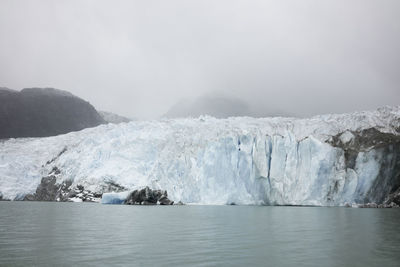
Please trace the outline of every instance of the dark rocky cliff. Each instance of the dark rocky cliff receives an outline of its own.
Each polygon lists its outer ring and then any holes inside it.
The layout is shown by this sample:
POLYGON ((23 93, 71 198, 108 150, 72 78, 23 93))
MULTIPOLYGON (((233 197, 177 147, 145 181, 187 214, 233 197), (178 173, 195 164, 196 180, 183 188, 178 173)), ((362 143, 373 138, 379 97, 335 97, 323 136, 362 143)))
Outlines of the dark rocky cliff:
POLYGON ((27 88, 20 91, 11 90, 6 88, 0 88, 0 139, 8 138, 27 137, 43 137, 64 134, 73 131, 78 131, 85 128, 97 126, 105 122, 92 105, 68 92, 51 88, 27 88))
POLYGON ((366 195, 362 195, 357 201, 365 204, 369 203, 380 204, 392 207, 392 203, 396 205, 400 205, 400 135, 381 132, 375 128, 369 128, 361 131, 345 132, 332 137, 329 143, 333 146, 343 149, 345 158, 346 169, 356 169, 356 162, 360 153, 366 153, 369 151, 375 151, 376 161, 380 163, 378 174, 371 188, 366 195), (343 134, 351 136, 349 139, 343 138, 343 134))

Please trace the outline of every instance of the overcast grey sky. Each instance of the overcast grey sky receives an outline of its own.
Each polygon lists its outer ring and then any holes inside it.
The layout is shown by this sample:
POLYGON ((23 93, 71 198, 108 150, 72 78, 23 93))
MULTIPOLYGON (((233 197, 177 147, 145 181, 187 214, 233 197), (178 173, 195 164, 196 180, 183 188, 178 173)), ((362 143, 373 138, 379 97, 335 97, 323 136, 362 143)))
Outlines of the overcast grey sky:
POLYGON ((245 101, 258 110, 278 110, 301 116, 307 116, 312 114, 371 109, 384 105, 400 105, 400 0, 334 0, 330 1, 312 0, 241 1, 227 0, 198 1, 178 0, 143 1, 121 0, 35 0, 0 0, 0 86, 18 89, 29 87, 52 87, 67 90, 91 102, 96 108, 138 118, 157 118, 182 99, 191 99, 206 95, 230 95, 245 101))

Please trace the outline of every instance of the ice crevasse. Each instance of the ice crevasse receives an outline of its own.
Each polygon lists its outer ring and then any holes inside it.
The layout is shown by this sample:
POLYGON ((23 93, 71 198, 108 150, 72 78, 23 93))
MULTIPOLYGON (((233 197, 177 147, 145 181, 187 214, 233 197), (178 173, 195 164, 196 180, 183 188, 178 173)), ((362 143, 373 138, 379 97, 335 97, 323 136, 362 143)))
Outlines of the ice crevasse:
POLYGON ((400 107, 386 107, 373 111, 316 116, 308 119, 290 118, 264 118, 234 117, 226 119, 218 119, 206 116, 195 118, 148 121, 136 121, 116 125, 110 124, 54 137, 13 139, 0 141, 0 196, 6 199, 21 199, 24 195, 34 193, 43 176, 56 167, 61 171, 57 181, 72 180, 72 186, 81 185, 88 190, 102 193, 107 192, 107 185, 113 183, 129 190, 145 187, 167 190, 170 199, 187 203, 212 204, 321 205, 325 206, 372 202, 379 203, 400 186, 400 107))

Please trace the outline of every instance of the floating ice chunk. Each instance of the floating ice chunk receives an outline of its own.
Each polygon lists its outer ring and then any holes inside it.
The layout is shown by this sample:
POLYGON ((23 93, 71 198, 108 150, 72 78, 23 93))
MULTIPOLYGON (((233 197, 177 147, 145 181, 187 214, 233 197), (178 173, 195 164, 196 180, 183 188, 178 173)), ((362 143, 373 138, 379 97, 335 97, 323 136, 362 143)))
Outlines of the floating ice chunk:
POLYGON ((103 204, 121 204, 125 201, 128 196, 130 192, 131 191, 127 191, 123 192, 119 192, 117 193, 113 192, 109 193, 105 193, 102 195, 101 202, 103 204))

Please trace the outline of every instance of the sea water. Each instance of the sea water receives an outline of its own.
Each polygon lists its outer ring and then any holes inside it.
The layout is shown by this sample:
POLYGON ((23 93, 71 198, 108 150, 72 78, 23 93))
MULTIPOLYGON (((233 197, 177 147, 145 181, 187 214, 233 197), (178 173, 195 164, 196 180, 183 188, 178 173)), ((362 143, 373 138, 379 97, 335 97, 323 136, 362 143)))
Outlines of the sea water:
POLYGON ((146 206, 106 205, 94 203, 10 202, 0 202, 0 266, 400 266, 400 209, 378 209, 250 206, 146 206))

